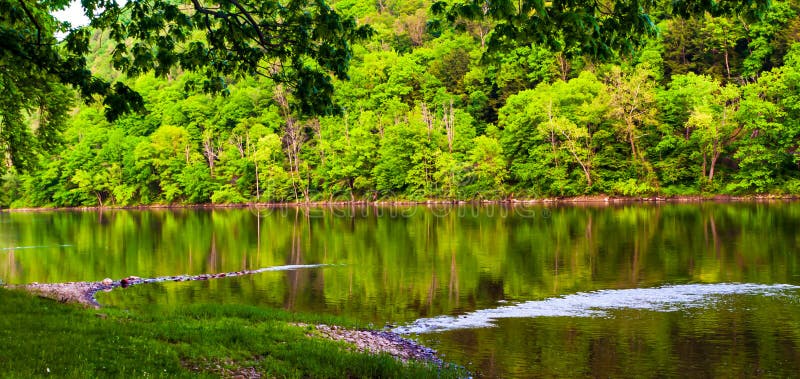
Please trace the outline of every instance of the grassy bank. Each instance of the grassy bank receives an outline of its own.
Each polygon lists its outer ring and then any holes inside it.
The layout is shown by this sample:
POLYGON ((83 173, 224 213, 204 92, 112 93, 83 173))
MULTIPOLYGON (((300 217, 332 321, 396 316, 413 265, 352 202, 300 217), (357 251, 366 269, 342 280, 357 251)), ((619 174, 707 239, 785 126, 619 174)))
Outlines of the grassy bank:
POLYGON ((315 315, 300 315, 282 311, 243 306, 198 306, 149 314, 142 314, 113 309, 89 310, 35 297, 25 293, 0 288, 0 377, 36 377, 52 375, 58 377, 166 377, 229 376, 257 372, 266 377, 455 377, 459 372, 420 363, 403 363, 387 355, 371 355, 349 351, 347 345, 319 338, 309 337, 310 327, 295 327, 294 323, 332 323, 356 327, 351 321, 315 315))

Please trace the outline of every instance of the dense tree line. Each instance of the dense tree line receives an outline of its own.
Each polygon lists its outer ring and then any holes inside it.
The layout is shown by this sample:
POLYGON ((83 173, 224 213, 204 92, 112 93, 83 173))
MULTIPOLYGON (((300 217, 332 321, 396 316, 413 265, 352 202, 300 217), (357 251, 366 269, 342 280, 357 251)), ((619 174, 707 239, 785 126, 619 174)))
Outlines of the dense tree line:
MULTIPOLYGON (((78 104, 56 137, 64 142, 36 152, 25 167, 1 164, 0 205, 31 206, 128 205, 132 204, 381 199, 490 199, 601 194, 636 196, 709 194, 800 193, 800 1, 774 1, 756 16, 676 11, 669 1, 657 1, 650 13, 654 33, 634 44, 602 39, 603 44, 533 38, 501 47, 504 20, 494 17, 452 17, 463 9, 433 13, 430 2, 420 0, 336 1, 331 4, 340 14, 372 27, 371 37, 353 45, 347 80, 334 79, 332 95, 339 111, 315 117, 296 101, 297 89, 265 77, 229 76, 225 96, 208 94, 200 83, 207 83, 208 75, 175 67, 157 75, 128 76, 114 69, 117 41, 106 32, 96 32, 89 37, 90 67, 98 77, 119 80, 141 95, 145 112, 121 114, 110 122, 101 103, 78 104)), ((71 92, 64 88, 62 96, 46 98, 60 109, 68 106, 71 92)), ((43 113, 28 112, 25 120, 35 132, 43 113)))

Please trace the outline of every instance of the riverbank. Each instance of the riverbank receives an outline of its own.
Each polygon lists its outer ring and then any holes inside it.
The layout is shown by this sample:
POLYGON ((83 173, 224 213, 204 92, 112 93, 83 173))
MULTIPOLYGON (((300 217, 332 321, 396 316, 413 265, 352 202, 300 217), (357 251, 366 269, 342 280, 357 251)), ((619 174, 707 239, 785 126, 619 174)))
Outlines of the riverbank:
MULTIPOLYGON (((465 373, 452 367, 414 358, 404 361, 385 353, 360 348, 354 344, 327 338, 332 327, 318 327, 312 325, 343 325, 338 330, 358 331, 359 325, 349 320, 327 316, 296 314, 280 310, 230 305, 199 305, 142 314, 118 309, 88 309, 57 303, 22 292, 0 288, 0 353, 0 370, 6 377, 37 377, 53 375, 60 377, 220 377, 434 377, 457 377, 465 373)), ((383 332, 372 331, 368 334, 378 335, 383 332)))
MULTIPOLYGON (((261 268, 261 269, 209 274, 168 276, 153 278, 143 278, 131 276, 117 280, 108 278, 98 282, 35 283, 8 286, 5 288, 25 291, 37 296, 52 299, 62 303, 73 303, 100 310, 101 306, 96 300, 95 294, 100 291, 110 291, 116 288, 127 288, 132 286, 170 281, 178 282, 189 281, 202 281, 257 274, 268 271, 278 271, 297 270, 309 268, 317 268, 325 265, 292 265, 261 268)), ((440 366, 444 364, 436 355, 435 351, 392 332, 362 329, 351 329, 334 325, 311 325, 302 323, 297 325, 301 327, 308 327, 313 333, 307 334, 312 337, 320 337, 336 341, 344 342, 358 352, 376 354, 388 354, 404 362, 411 361, 417 361, 440 366)))
POLYGON ((74 211, 125 210, 178 209, 214 209, 237 208, 286 208, 319 207, 351 207, 372 206, 381 207, 404 206, 453 206, 476 205, 588 205, 609 205, 635 203, 678 203, 711 202, 752 202, 775 201, 792 201, 800 199, 800 195, 784 195, 762 194, 744 195, 738 196, 717 194, 715 195, 666 196, 637 197, 604 195, 592 195, 568 197, 487 199, 455 200, 432 199, 424 200, 382 200, 372 201, 360 200, 289 202, 276 203, 262 202, 223 204, 160 204, 117 206, 113 205, 74 207, 45 207, 0 209, 0 212, 74 211))

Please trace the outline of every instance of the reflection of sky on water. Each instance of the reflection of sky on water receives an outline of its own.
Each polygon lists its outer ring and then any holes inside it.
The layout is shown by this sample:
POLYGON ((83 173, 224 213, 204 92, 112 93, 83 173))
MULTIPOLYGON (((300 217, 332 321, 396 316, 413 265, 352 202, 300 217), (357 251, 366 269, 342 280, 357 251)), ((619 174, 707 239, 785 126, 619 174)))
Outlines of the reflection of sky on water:
POLYGON ((59 248, 62 247, 71 247, 74 245, 67 244, 64 244, 60 245, 52 245, 30 246, 22 246, 8 247, 0 248, 0 251, 9 250, 35 249, 59 248))
POLYGON ((483 309, 457 316, 443 316, 419 319, 407 325, 398 327, 392 331, 402 334, 418 334, 460 329, 467 329, 493 327, 497 319, 510 318, 557 317, 607 317, 610 310, 629 309, 669 312, 710 306, 722 296, 731 295, 758 295, 765 296, 788 295, 787 291, 800 289, 800 287, 786 284, 765 285, 760 284, 720 283, 718 284, 696 284, 617 290, 605 290, 575 294, 490 309, 483 309))

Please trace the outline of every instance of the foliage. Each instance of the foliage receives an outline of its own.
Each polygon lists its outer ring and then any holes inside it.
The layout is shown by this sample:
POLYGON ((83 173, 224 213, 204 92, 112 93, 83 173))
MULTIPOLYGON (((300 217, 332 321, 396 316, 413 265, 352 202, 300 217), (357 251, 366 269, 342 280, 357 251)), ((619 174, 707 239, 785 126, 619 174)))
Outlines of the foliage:
POLYGON ((86 61, 95 30, 107 30, 104 36, 114 42, 106 63, 131 76, 151 72, 162 78, 174 75, 177 69, 201 72, 202 76, 186 83, 212 93, 228 93, 226 82, 247 76, 262 75, 291 86, 297 108, 305 114, 329 113, 337 111, 332 102, 333 86, 330 75, 346 79, 351 57, 351 42, 369 36, 371 29, 337 13, 323 1, 298 0, 266 2, 243 0, 201 1, 131 0, 121 5, 115 0, 85 0, 80 3, 93 28, 72 28, 69 23, 57 21, 50 13, 65 8, 70 1, 2 0, 0 6, 4 11, 0 18, 0 166, 3 173, 9 166, 24 171, 36 167, 37 153, 51 153, 59 144, 59 140, 73 96, 70 86, 78 90, 85 101, 91 102, 100 97, 105 107, 105 116, 112 121, 131 111, 144 111, 143 97, 122 81, 93 76, 86 61), (66 34, 62 42, 56 39, 55 32, 66 34))
MULTIPOLYGON (((433 8, 436 12, 443 13, 452 21, 460 17, 477 20, 488 18, 497 22, 489 42, 489 50, 500 52, 531 43, 547 46, 551 51, 580 52, 598 57, 610 57, 620 50, 630 53, 644 39, 640 36, 656 34, 657 28, 648 12, 668 7, 657 1, 649 0, 619 0, 611 2, 600 2, 592 0, 558 0, 554 1, 534 0, 513 1, 509 0, 492 1, 478 0, 465 0, 449 5, 443 1, 437 2, 433 8)), ((768 9, 769 1, 751 1, 741 2, 733 1, 707 2, 685 1, 673 2, 669 6, 671 13, 687 16, 708 13, 715 15, 728 14, 740 14, 750 19, 756 18, 768 9)))
MULTIPOLYGON (((454 2, 447 4, 401 0, 364 4, 342 0, 331 3, 271 2, 259 10, 260 30, 233 8, 254 4, 226 2, 187 4, 133 1, 95 16, 93 26, 109 30, 80 29, 56 48, 69 57, 71 40, 85 42, 87 66, 104 73, 101 82, 114 82, 141 96, 142 114, 120 114, 108 122, 109 100, 72 105, 73 93, 56 74, 37 76, 34 65, 28 68, 38 80, 18 80, 21 71, 1 71, 0 79, 9 83, 0 132, 3 186, 2 206, 59 206, 274 202, 329 200, 429 199, 458 200, 603 194, 633 196, 717 193, 795 193, 800 175, 800 111, 798 107, 800 6, 796 1, 752 2, 696 2, 620 1, 603 3, 522 1, 519 9, 510 2, 454 2), (281 46, 261 46, 259 32, 283 12, 296 23, 267 32, 280 34, 281 46), (284 70, 265 72, 263 66, 282 61, 284 70), (649 33, 657 24, 660 32, 643 38, 620 38, 649 33), (302 29, 309 33, 307 42, 291 36, 302 29), (340 23, 343 29, 329 35, 321 32, 340 23), (306 97, 303 86, 313 82, 316 89, 306 97), (324 115, 334 102, 342 112, 324 115), (286 50, 295 41, 308 48, 286 50), (375 33, 366 38, 366 22, 375 33)), ((21 11, 4 17, 19 28, 28 17, 21 11)), ((16 62, 21 58, 6 51, 2 62, 16 62)), ((28 29, 27 40, 38 37, 35 28, 28 29)), ((52 31, 64 27, 50 22, 52 31)))

